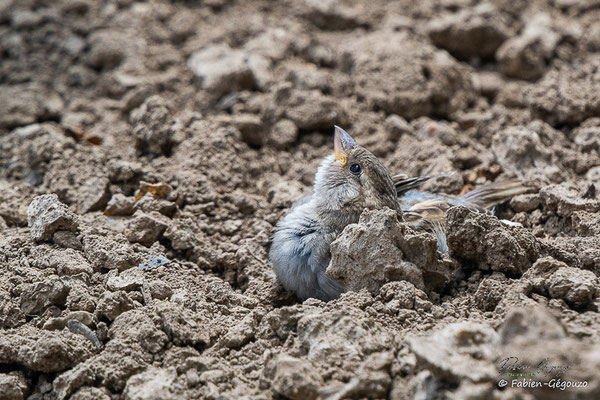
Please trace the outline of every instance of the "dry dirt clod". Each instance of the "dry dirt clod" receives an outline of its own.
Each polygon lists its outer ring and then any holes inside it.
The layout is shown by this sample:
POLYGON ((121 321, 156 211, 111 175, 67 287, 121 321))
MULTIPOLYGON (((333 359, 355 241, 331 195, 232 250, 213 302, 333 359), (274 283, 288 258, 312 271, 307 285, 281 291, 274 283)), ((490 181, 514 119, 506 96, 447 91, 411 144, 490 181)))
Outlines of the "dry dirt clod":
POLYGON ((391 210, 387 210, 371 215, 362 214, 360 223, 347 226, 342 233, 331 245, 332 259, 326 273, 339 282, 348 290, 358 291, 365 288, 375 295, 379 292, 380 287, 389 281, 398 280, 406 280, 421 289, 425 288, 422 272, 418 267, 408 261, 397 243, 401 240, 402 230, 398 222, 396 213, 391 210))
POLYGON ((173 138, 176 129, 175 122, 172 117, 166 102, 162 97, 155 95, 146 100, 140 107, 131 113, 131 120, 134 127, 134 134, 136 138, 136 148, 144 154, 159 155, 164 154, 168 155, 175 143, 173 138))
POLYGON ((318 389, 323 385, 323 381, 320 375, 315 373, 315 368, 310 362, 292 357, 285 354, 281 354, 270 362, 272 363, 266 367, 265 374, 267 378, 273 381, 273 391, 278 394, 294 400, 306 399, 309 400, 315 400, 318 395, 318 389))
POLYGON ((78 227, 78 217, 68 210, 67 206, 60 202, 56 194, 37 196, 30 204, 27 210, 27 221, 30 228, 30 235, 33 240, 38 241, 42 241, 49 240, 54 232, 58 230, 76 231, 78 227))
POLYGON ((40 315, 48 307, 53 305, 62 306, 65 304, 70 288, 60 279, 55 277, 44 281, 27 285, 24 289, 21 299, 21 310, 27 315, 40 315))
POLYGON ((462 207, 455 207, 448 210, 447 225, 447 239, 450 255, 456 259, 474 262, 481 269, 499 271, 510 274, 521 274, 531 267, 540 254, 541 245, 530 232, 523 228, 507 226, 494 217, 484 214, 474 212, 462 207))
POLYGON ((247 88, 251 88, 255 83, 248 62, 248 54, 240 50, 232 49, 227 44, 221 44, 207 47, 192 54, 188 60, 188 66, 197 77, 200 78, 202 87, 216 95, 220 96, 232 90, 247 88))
POLYGON ((168 225, 160 214, 156 212, 152 212, 148 214, 138 211, 134 215, 132 219, 127 225, 124 231, 124 234, 130 242, 137 242, 150 247, 154 242, 160 238, 166 229, 168 225))
POLYGON ((427 336, 413 336, 408 339, 408 343, 411 349, 416 355, 420 363, 430 369, 437 377, 450 382, 459 382, 465 379, 476 383, 493 379, 498 374, 490 359, 494 356, 491 344, 497 341, 498 334, 488 325, 469 322, 462 322, 449 325, 427 336))
POLYGON ((563 35, 552 25, 552 17, 547 14, 537 14, 530 19, 520 35, 514 37, 504 43, 497 51, 496 56, 500 66, 500 70, 507 76, 527 80, 534 80, 540 78, 545 71, 548 61, 552 58, 554 50, 561 39, 563 35))
POLYGON ((127 197, 122 194, 118 193, 119 194, 114 194, 108 202, 104 211, 104 215, 111 216, 128 216, 132 215, 135 211, 135 201, 133 197, 127 197))
POLYGON ((436 46, 441 47, 460 58, 481 57, 490 57, 511 34, 510 21, 509 17, 495 8, 491 2, 483 2, 476 7, 463 9, 457 13, 439 17, 430 21, 427 26, 427 33, 436 46))

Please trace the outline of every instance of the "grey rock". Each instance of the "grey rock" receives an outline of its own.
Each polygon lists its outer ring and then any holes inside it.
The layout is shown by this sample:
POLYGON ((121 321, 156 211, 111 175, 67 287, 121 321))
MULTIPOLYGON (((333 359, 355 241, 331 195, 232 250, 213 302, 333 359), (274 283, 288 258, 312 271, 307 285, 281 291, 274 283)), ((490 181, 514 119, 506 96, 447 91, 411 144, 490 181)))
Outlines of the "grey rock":
POLYGON ((12 371, 14 372, 0 373, 0 399, 5 400, 24 400, 29 392, 29 386, 23 372, 19 371, 12 371))
POLYGON ((310 130, 317 129, 331 129, 334 124, 343 125, 348 122, 348 116, 345 110, 340 104, 339 99, 324 95, 314 89, 313 91, 293 92, 292 96, 286 99, 285 103, 285 116, 295 124, 300 129, 310 130))
POLYGON ((544 307, 538 306, 537 307, 517 308, 510 311, 498 331, 499 337, 499 344, 504 345, 552 340, 566 337, 566 330, 544 307))
POLYGON ((293 357, 286 354, 280 354, 267 365, 264 372, 265 378, 272 380, 272 388, 274 392, 287 398, 294 400, 315 400, 318 396, 318 390, 324 383, 322 378, 317 372, 314 366, 307 360, 293 357))
POLYGON ((8 129, 33 124, 38 121, 43 120, 47 120, 58 117, 62 112, 64 107, 64 103, 61 97, 56 93, 36 83, 31 84, 9 85, 0 85, 0 92, 3 94, 0 97, 0 110, 2 110, 0 117, 0 128, 8 129))
POLYGON ((107 291, 101 296, 96 308, 95 313, 100 317, 105 317, 111 321, 115 320, 119 315, 136 307, 136 305, 127 295, 124 291, 111 292, 107 291))
POLYGON ((87 59, 89 65, 97 69, 112 69, 118 66, 125 58, 125 44, 123 39, 115 32, 108 29, 106 30, 100 30, 93 33, 88 40, 90 50, 87 59))
POLYGON ((36 197, 31 202, 27 210, 27 219, 30 230, 30 237, 35 241, 42 241, 49 240, 54 232, 58 230, 65 230, 75 232, 78 228, 78 220, 77 216, 68 210, 67 206, 60 202, 56 194, 49 194, 36 197))
POLYGON ((16 364, 33 371, 48 373, 60 372, 72 368, 92 355, 91 349, 92 345, 84 337, 67 332, 42 330, 27 325, 18 329, 5 332, 0 338, 0 364, 16 364))
POLYGON ((248 64, 248 54, 241 50, 233 49, 225 44, 220 44, 207 47, 192 54, 188 60, 188 66, 196 76, 201 79, 201 83, 203 88, 216 95, 220 96, 236 89, 251 88, 255 84, 252 72, 248 64))
POLYGON ((450 255, 458 260, 474 262, 481 269, 499 271, 511 274, 521 274, 531 267, 540 254, 541 246, 529 230, 519 227, 511 227, 504 224, 495 217, 471 211, 463 207, 453 207, 447 212, 447 241, 450 255))
POLYGON ((168 224, 163 219, 164 217, 160 214, 156 212, 152 212, 147 214, 138 210, 134 215, 132 220, 126 225, 124 232, 125 237, 131 242, 141 243, 147 246, 151 245, 160 238, 167 228, 168 224))
POLYGON ((563 35, 554 28, 552 17, 548 14, 540 13, 536 13, 527 23, 521 34, 506 41, 497 51, 496 56, 500 69, 504 75, 511 77, 528 80, 534 80, 541 77, 545 71, 547 63, 553 55, 554 50, 563 35))
POLYGON ((25 287, 21 296, 21 302, 20 306, 22 311, 27 315, 39 315, 43 313, 45 309, 52 305, 64 306, 69 292, 69 287, 64 284, 61 280, 55 277, 34 284, 30 284, 25 287))
POLYGON ((84 182, 77 191, 76 207, 78 212, 82 214, 85 213, 102 209, 106 205, 110 198, 109 181, 106 177, 91 177, 84 182))
POLYGON ((355 28, 366 25, 366 22, 358 12, 347 6, 344 2, 337 0, 304 0, 304 4, 307 9, 302 13, 305 18, 309 20, 318 27, 325 30, 342 30, 355 28))
POLYGON ((237 114, 232 117, 232 124, 241 132, 243 141, 252 146, 262 146, 265 140, 265 136, 262 131, 262 120, 260 116, 252 114, 237 114))
POLYGON ((64 248, 69 248, 80 251, 83 250, 83 245, 74 232, 62 230, 58 230, 53 234, 52 241, 56 244, 64 248))
POLYGON ((496 378, 498 373, 491 360, 494 356, 493 344, 498 341, 498 335, 494 329, 485 324, 470 322, 460 322, 448 325, 426 336, 411 336, 406 340, 410 348, 417 356, 418 364, 431 370, 435 376, 445 381, 459 383, 464 379, 475 383, 489 381, 496 378))
POLYGON ((105 209, 104 214, 108 216, 128 216, 132 215, 135 211, 135 201, 134 197, 128 196, 118 193, 112 196, 107 205, 105 209))
POLYGON ((150 366, 143 371, 130 377, 127 381, 123 394, 124 400, 151 400, 155 399, 176 400, 180 398, 180 395, 174 392, 173 389, 177 377, 177 373, 175 369, 167 369, 150 366))
POLYGON ((159 155, 164 154, 168 154, 175 143, 174 136, 178 128, 172 117, 166 102, 162 97, 155 95, 146 100, 142 105, 131 113, 131 122, 134 127, 133 132, 136 138, 136 148, 144 154, 159 155))
POLYGON ((286 119, 282 119, 277 122, 271 129, 268 141, 277 149, 282 150, 287 148, 293 145, 296 141, 298 137, 298 127, 290 120, 286 119))
POLYGON ((513 197, 510 201, 510 205, 512 209, 516 212, 530 212, 538 208, 540 204, 540 197, 536 194, 524 194, 513 197))
POLYGON ((96 270, 105 269, 113 269, 124 270, 132 267, 138 264, 142 259, 134 253, 125 237, 121 235, 111 236, 110 238, 97 235, 86 235, 82 238, 84 249, 84 254, 96 270))
POLYGON ((397 115, 393 114, 387 117, 384 123, 385 129, 391 139, 399 139, 402 135, 407 134, 414 134, 414 130, 408 122, 403 118, 397 115))
POLYGON ((545 145, 537 132, 522 126, 516 126, 503 129, 497 133, 497 139, 492 144, 492 151, 498 163, 503 169, 520 177, 528 177, 533 176, 538 177, 542 174, 552 179, 560 174, 559 168, 553 161, 552 152, 551 148, 545 145))
POLYGON ((474 7, 467 7, 454 14, 447 15, 431 20, 426 27, 427 33, 436 46, 444 48, 454 55, 460 58, 479 57, 489 57, 493 55, 498 47, 510 36, 511 31, 507 17, 501 13, 489 2, 484 2, 474 7))
POLYGON ((114 274, 108 278, 106 285, 109 290, 114 291, 122 290, 125 291, 129 291, 138 289, 142 287, 144 279, 144 273, 141 269, 137 268, 131 268, 127 270, 122 272, 118 275, 114 274))
POLYGON ((594 89, 600 85, 600 76, 596 73, 600 65, 600 56, 591 54, 580 61, 562 64, 556 68, 551 69, 535 84, 527 87, 525 93, 526 102, 533 115, 533 118, 538 118, 554 126, 569 124, 576 125, 589 118, 600 115, 600 92, 594 89))
POLYGON ((539 196, 544 209, 554 211, 560 216, 565 217, 569 217, 574 211, 585 211, 593 213, 600 211, 600 201, 591 199, 584 199, 575 186, 568 184, 543 186, 540 191, 539 196))
POLYGON ((548 292, 552 298, 559 298, 564 300, 568 303, 576 305, 584 305, 588 304, 596 298, 598 294, 599 280, 593 272, 571 267, 561 267, 548 278, 548 292))
POLYGON ((402 229, 397 219, 397 214, 391 210, 376 212, 364 212, 358 224, 349 224, 331 245, 331 261, 326 273, 349 290, 357 291, 364 288, 376 296, 382 285, 390 281, 403 280, 413 283, 416 287, 424 289, 423 275, 419 268, 407 260, 398 243, 403 235, 402 229))

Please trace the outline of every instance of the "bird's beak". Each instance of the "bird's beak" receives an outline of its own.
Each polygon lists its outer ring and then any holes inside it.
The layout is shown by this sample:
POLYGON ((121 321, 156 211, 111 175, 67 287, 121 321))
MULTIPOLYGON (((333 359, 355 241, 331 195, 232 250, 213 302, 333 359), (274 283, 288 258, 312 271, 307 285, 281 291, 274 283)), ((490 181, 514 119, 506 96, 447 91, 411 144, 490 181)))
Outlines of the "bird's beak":
POLYGON ((338 126, 335 126, 334 143, 335 160, 342 160, 342 166, 346 166, 347 159, 352 149, 358 146, 358 143, 344 130, 338 126))

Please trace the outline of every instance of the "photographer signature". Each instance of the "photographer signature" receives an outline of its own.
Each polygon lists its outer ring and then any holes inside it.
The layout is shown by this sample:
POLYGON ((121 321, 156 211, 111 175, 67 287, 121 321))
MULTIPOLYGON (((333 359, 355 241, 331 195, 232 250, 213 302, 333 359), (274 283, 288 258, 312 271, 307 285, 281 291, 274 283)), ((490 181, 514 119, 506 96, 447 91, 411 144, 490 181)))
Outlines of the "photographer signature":
POLYGON ((545 358, 536 365, 523 364, 518 357, 512 356, 504 359, 499 362, 499 373, 503 373, 507 374, 512 373, 529 373, 529 375, 535 375, 547 377, 551 375, 558 377, 562 376, 569 366, 554 365, 550 364, 549 358, 545 358))

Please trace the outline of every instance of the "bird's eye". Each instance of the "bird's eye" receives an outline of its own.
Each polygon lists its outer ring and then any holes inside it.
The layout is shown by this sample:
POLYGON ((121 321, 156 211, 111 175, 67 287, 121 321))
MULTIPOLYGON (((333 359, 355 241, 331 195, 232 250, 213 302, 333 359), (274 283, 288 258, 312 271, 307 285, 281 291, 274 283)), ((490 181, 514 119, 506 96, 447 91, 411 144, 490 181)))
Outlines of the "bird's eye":
POLYGON ((349 169, 351 173, 352 173, 356 175, 360 174, 362 170, 362 167, 358 164, 352 164, 349 169))

